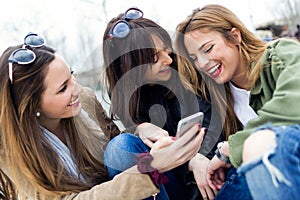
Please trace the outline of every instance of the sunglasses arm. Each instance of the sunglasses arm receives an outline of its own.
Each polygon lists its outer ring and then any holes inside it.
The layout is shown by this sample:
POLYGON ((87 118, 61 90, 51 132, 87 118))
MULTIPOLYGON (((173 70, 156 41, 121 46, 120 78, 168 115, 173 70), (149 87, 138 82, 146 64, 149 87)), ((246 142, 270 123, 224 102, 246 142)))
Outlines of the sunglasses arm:
POLYGON ((13 78, 12 73, 12 67, 13 63, 11 62, 9 62, 9 78, 12 84, 13 80, 13 79, 12 76, 13 78))

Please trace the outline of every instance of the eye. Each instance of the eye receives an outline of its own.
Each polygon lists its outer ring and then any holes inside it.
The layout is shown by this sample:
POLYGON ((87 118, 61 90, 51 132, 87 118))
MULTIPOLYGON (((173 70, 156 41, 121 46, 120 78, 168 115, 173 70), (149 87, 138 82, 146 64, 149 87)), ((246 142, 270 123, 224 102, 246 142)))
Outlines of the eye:
POLYGON ((197 56, 193 55, 190 55, 189 57, 193 62, 197 61, 197 56))
POLYGON ((207 49, 204 50, 204 53, 208 53, 213 49, 214 45, 210 45, 207 49))
POLYGON ((66 91, 67 87, 67 85, 65 85, 57 92, 60 93, 64 93, 62 92, 66 91))
POLYGON ((161 52, 157 51, 156 52, 153 56, 154 60, 154 61, 152 62, 157 63, 159 59, 159 53, 161 52))

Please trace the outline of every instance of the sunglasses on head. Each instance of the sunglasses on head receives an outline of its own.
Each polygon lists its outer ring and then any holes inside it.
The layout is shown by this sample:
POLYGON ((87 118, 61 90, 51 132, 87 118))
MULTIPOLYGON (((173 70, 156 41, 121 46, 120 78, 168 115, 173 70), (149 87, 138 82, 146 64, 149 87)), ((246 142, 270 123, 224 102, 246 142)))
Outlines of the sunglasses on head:
POLYGON ((45 45, 46 43, 45 39, 37 34, 29 32, 26 36, 25 35, 24 42, 22 48, 17 49, 11 53, 10 57, 8 58, 9 66, 9 78, 12 84, 13 82, 13 73, 12 66, 13 68, 13 63, 24 65, 32 63, 36 59, 36 55, 35 54, 32 50, 26 48, 28 47, 35 48, 40 47, 45 45))
POLYGON ((140 9, 132 7, 125 11, 125 12, 122 18, 114 23, 109 32, 107 37, 110 39, 115 38, 120 38, 118 39, 124 38, 129 34, 130 30, 130 26, 128 22, 129 21, 133 19, 143 18, 143 13, 140 9))

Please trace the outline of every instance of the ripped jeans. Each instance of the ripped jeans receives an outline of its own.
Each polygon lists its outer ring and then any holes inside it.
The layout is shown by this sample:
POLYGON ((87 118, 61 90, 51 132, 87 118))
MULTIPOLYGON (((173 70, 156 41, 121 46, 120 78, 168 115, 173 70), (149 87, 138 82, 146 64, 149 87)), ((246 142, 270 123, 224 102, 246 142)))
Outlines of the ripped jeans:
POLYGON ((269 124, 268 125, 261 127, 260 130, 265 129, 269 129, 274 131, 276 136, 276 144, 274 144, 272 149, 267 152, 259 159, 243 164, 238 168, 237 173, 245 176, 252 197, 256 200, 279 200, 299 199, 300 183, 300 125, 282 126, 275 127, 269 124))

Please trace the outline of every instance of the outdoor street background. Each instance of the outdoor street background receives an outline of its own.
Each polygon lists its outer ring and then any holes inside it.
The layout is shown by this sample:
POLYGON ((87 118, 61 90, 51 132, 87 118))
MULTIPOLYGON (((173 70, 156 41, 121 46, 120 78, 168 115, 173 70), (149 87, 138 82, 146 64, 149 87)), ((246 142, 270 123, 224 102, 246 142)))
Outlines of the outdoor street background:
POLYGON ((29 32, 35 32, 43 35, 46 39, 48 45, 54 47, 65 59, 79 77, 80 83, 96 90, 101 102, 108 108, 101 98, 99 87, 103 67, 102 58, 102 49, 101 49, 103 33, 108 21, 133 5, 144 11, 144 17, 152 19, 168 31, 171 35, 174 34, 177 24, 182 21, 196 8, 201 7, 206 4, 214 3, 224 5, 233 11, 243 22, 249 29, 258 34, 256 27, 270 23, 279 23, 288 25, 293 33, 297 23, 300 23, 300 4, 299 0, 182 0, 178 1, 170 0, 65 0, 3 0, 0 9, 0 48, 1 54, 8 46, 22 43, 25 35, 29 32))

